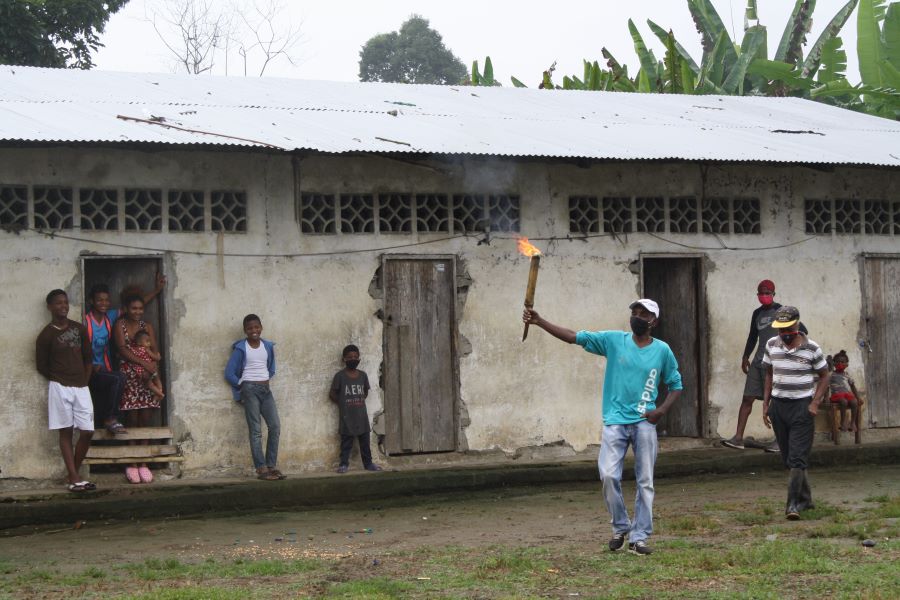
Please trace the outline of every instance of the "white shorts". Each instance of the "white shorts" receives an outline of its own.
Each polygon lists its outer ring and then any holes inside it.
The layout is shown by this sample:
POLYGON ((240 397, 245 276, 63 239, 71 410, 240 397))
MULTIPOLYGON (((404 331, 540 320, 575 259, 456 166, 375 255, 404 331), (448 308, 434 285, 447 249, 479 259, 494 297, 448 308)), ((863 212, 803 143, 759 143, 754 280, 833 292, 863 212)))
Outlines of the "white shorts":
POLYGON ((94 431, 94 418, 92 401, 88 387, 70 387, 64 386, 57 382, 50 381, 48 391, 48 413, 50 430, 62 429, 72 427, 82 431, 94 431))

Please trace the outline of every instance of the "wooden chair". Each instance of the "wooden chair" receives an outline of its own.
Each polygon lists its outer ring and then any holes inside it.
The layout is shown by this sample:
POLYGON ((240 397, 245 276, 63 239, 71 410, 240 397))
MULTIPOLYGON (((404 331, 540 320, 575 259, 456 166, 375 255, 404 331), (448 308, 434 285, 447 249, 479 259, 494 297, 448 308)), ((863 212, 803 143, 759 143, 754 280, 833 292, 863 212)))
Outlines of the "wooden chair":
MULTIPOLYGON (((820 405, 828 412, 827 416, 830 427, 831 437, 835 445, 840 445, 840 432, 839 430, 841 417, 840 410, 840 404, 826 400, 820 405)), ((862 414, 864 405, 864 399, 860 398, 863 402, 860 403, 856 411, 855 428, 856 430, 854 434, 855 444, 861 444, 862 414)))

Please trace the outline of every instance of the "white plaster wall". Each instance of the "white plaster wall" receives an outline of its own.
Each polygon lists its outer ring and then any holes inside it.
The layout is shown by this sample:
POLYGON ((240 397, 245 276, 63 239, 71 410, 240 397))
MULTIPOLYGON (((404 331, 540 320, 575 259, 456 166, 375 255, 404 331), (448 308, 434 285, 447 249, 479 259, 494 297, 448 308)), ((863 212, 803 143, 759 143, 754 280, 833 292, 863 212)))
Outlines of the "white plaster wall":
MULTIPOLYGON (((629 303, 640 294, 639 275, 630 267, 643 253, 702 253, 706 258, 710 348, 709 393, 712 434, 732 434, 744 380, 739 365, 759 278, 774 279, 779 301, 798 305, 813 338, 827 350, 848 349, 853 373, 865 388, 858 339, 862 306, 858 263, 861 252, 900 253, 900 236, 836 236, 803 241, 803 197, 897 198, 898 172, 848 168, 827 172, 801 167, 636 164, 580 167, 556 161, 473 159, 433 162, 421 166, 385 158, 308 157, 299 162, 300 189, 315 192, 439 192, 518 193, 522 200, 521 232, 533 238, 562 238, 536 242, 545 251, 535 305, 545 317, 575 329, 626 329, 629 303), (698 195, 757 196, 763 204, 762 235, 633 235, 568 241, 568 195, 698 195), (780 249, 757 249, 800 242, 780 249)), ((232 342, 242 337, 241 318, 250 311, 262 316, 265 336, 277 342, 278 373, 272 384, 283 422, 279 464, 287 470, 324 469, 337 460, 336 409, 327 401, 327 389, 345 343, 355 343, 362 348, 362 365, 375 386, 382 355, 381 301, 368 293, 384 250, 331 256, 284 256, 294 254, 382 248, 438 239, 444 234, 301 236, 295 219, 293 170, 290 157, 240 152, 154 152, 60 148, 0 150, 0 184, 245 189, 249 199, 248 233, 223 236, 224 256, 218 257, 216 234, 64 232, 83 239, 158 249, 167 268, 168 352, 172 404, 169 420, 185 451, 184 471, 190 476, 247 470, 249 461, 245 421, 221 375, 232 342)), ((472 352, 460 358, 460 395, 471 423, 463 430, 464 446, 474 450, 521 448, 564 440, 578 450, 599 441, 603 361, 534 329, 522 344, 520 314, 529 261, 516 255, 513 234, 496 234, 489 245, 477 245, 478 237, 461 238, 386 252, 456 255, 473 280, 459 318, 459 333, 471 342, 472 352)), ((7 401, 0 403, 0 441, 3 476, 46 478, 62 473, 55 437, 46 431, 45 384, 34 369, 33 340, 48 318, 42 298, 54 286, 69 290, 73 317, 79 320, 82 297, 79 253, 152 255, 153 251, 112 247, 39 235, 0 232, 0 317, 6 341, 0 353, 7 375, 1 384, 7 401)), ((368 399, 370 415, 383 406, 377 385, 368 399)), ((746 433, 763 435, 757 408, 746 433)))

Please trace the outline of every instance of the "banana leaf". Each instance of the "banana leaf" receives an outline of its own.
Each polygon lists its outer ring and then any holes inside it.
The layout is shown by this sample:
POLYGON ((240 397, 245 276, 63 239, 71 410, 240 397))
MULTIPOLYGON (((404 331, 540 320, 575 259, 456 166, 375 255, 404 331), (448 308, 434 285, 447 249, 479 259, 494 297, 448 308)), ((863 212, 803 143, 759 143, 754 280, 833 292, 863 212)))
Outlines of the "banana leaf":
POLYGON ((816 5, 816 0, 796 0, 791 16, 787 23, 773 60, 795 64, 802 60, 802 47, 806 40, 806 35, 812 25, 812 14, 816 5))
POLYGON ((751 62, 747 69, 747 73, 763 77, 770 81, 777 81, 797 90, 808 90, 813 87, 813 82, 806 78, 800 77, 800 71, 792 65, 783 62, 770 60, 756 59, 751 62))
POLYGON ((880 64, 883 78, 887 87, 896 89, 900 89, 900 70, 894 67, 890 62, 885 59, 880 64))
POLYGON ((544 71, 543 76, 542 84, 542 88, 550 90, 555 89, 555 86, 552 81, 552 77, 550 71, 544 71))
POLYGON ((637 87, 636 91, 643 93, 649 93, 653 91, 652 87, 651 89, 650 76, 645 69, 641 68, 638 73, 636 77, 637 87))
POLYGON ((527 86, 514 76, 511 76, 511 82, 515 88, 527 88, 527 86))
POLYGON ((818 69, 821 62, 823 50, 826 43, 837 36, 850 17, 857 4, 858 0, 849 0, 836 14, 824 29, 817 40, 813 45, 807 55, 802 68, 802 77, 810 77, 814 75, 818 69))
POLYGON ((666 40, 665 67, 665 82, 664 91, 671 93, 679 94, 684 93, 683 68, 684 62, 681 56, 676 49, 674 35, 670 31, 666 40))
MULTIPOLYGON (((700 68, 688 52, 675 39, 675 47, 682 59, 690 68, 694 74, 699 74, 700 68)), ((671 30, 668 32, 648 18, 647 23, 651 30, 664 45, 666 45, 671 30)))
POLYGON ((883 25, 883 37, 884 59, 888 61, 895 69, 900 70, 900 2, 893 2, 887 9, 883 25))
POLYGON ((593 63, 589 63, 589 76, 585 81, 586 88, 590 90, 600 90, 604 89, 603 82, 603 72, 596 60, 593 63))
POLYGON ((745 33, 740 56, 737 62, 729 72, 728 76, 722 86, 726 93, 731 94, 743 95, 744 80, 747 74, 747 70, 751 62, 757 58, 757 53, 765 38, 765 27, 757 25, 748 29, 745 33))
POLYGON ((641 70, 645 72, 649 81, 656 78, 652 76, 656 71, 656 65, 657 61, 652 51, 648 49, 640 33, 631 19, 628 19, 628 27, 634 44, 634 48, 641 64, 641 70))
MULTIPOLYGON (((846 78, 845 74, 847 65, 847 57, 846 53, 842 47, 842 41, 840 37, 835 37, 828 40, 824 45, 821 52, 821 66, 816 79, 818 84, 825 84, 846 78)), ((801 77, 805 71, 801 69, 801 77)))
POLYGON ((815 99, 834 96, 849 95, 864 96, 868 98, 879 99, 900 106, 900 92, 894 88, 875 87, 862 84, 853 86, 848 80, 837 80, 818 87, 814 87, 811 91, 811 96, 815 99))
POLYGON ((492 63, 491 59, 488 55, 485 59, 484 70, 482 77, 483 81, 482 85, 491 86, 495 86, 492 63))
MULTIPOLYGON (((713 52, 722 34, 728 37, 728 33, 718 13, 710 0, 688 0, 688 7, 696 26, 697 30, 701 35, 705 61, 706 55, 713 52)), ((729 44, 725 51, 724 59, 729 66, 737 62, 738 57, 733 45, 729 44)))
POLYGON ((606 47, 602 47, 601 54, 607 59, 607 63, 612 75, 612 87, 618 90, 632 92, 638 91, 636 85, 628 76, 627 67, 620 64, 606 47))
POLYGON ((705 87, 706 82, 717 87, 721 87, 726 69, 726 57, 728 53, 728 49, 734 50, 732 43, 726 32, 722 31, 719 36, 711 52, 704 54, 699 83, 705 87))
POLYGON ((884 15, 883 0, 860 0, 857 16, 857 52, 860 72, 862 83, 868 86, 879 87, 884 86, 881 63, 884 57, 879 24, 879 14, 884 15))
MULTIPOLYGON (((747 6, 745 9, 745 21, 755 20, 758 21, 757 2, 756 0, 748 0, 747 6)), ((748 26, 744 28, 749 28, 748 26)))
POLYGON ((471 85, 478 86, 481 80, 481 76, 478 65, 478 61, 474 59, 472 66, 471 74, 470 79, 471 77, 471 85))

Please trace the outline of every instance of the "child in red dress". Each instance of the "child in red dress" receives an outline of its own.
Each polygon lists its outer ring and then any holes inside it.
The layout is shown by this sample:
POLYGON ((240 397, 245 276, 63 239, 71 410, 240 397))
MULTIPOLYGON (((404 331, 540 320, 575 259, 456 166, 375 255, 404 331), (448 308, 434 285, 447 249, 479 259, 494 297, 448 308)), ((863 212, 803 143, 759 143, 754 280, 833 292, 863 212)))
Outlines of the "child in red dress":
POLYGON ((846 351, 842 349, 832 357, 827 357, 828 364, 834 366, 831 374, 829 384, 830 390, 830 402, 840 405, 841 419, 841 425, 840 430, 855 432, 857 428, 857 415, 858 409, 863 403, 858 393, 853 379, 844 372, 849 364, 849 358, 846 351))

